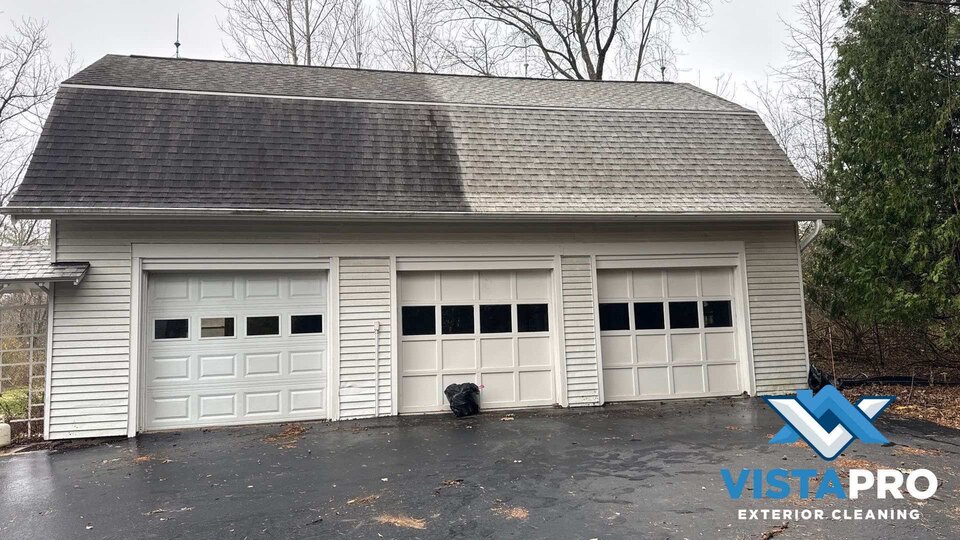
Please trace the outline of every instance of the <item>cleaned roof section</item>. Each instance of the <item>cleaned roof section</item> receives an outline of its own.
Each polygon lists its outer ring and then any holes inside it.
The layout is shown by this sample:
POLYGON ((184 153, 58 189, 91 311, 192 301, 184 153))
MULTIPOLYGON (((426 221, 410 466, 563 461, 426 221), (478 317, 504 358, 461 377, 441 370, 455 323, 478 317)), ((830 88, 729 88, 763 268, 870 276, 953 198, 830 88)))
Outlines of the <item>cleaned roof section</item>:
POLYGON ((77 285, 83 279, 89 267, 89 263, 85 262, 50 263, 50 249, 45 247, 0 247, 0 284, 27 282, 73 282, 77 285))
POLYGON ((16 215, 156 215, 279 214, 288 216, 425 217, 590 219, 680 216, 816 218, 834 214, 800 182, 799 176, 756 114, 688 86, 671 84, 593 83, 445 76, 338 69, 109 56, 72 78, 58 95, 22 185, 5 210, 16 215), (457 100, 471 96, 473 104, 461 105, 457 100), (307 98, 268 97, 266 93, 307 98))

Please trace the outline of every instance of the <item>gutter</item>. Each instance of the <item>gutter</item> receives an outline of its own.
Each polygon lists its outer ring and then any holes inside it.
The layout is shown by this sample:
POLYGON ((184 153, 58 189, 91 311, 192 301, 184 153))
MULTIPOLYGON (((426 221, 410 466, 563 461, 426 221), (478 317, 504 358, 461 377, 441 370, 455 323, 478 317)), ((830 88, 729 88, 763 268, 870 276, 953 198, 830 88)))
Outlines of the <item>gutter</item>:
POLYGON ((823 219, 817 219, 815 223, 814 230, 803 238, 801 239, 800 244, 800 252, 804 251, 819 235, 822 231, 824 227, 823 219))
POLYGON ((8 206, 0 209, 0 213, 11 215, 16 219, 43 219, 62 218, 117 219, 242 218, 253 219, 260 218, 329 221, 436 221, 440 220, 457 221, 497 222, 506 220, 532 222, 572 222, 589 221, 610 222, 637 221, 790 221, 833 220, 839 218, 838 214, 831 212, 614 212, 552 212, 548 213, 522 212, 481 213, 470 211, 417 211, 413 212, 383 211, 367 211, 276 209, 183 208, 179 209, 142 207, 113 208, 71 207, 26 207, 8 206))

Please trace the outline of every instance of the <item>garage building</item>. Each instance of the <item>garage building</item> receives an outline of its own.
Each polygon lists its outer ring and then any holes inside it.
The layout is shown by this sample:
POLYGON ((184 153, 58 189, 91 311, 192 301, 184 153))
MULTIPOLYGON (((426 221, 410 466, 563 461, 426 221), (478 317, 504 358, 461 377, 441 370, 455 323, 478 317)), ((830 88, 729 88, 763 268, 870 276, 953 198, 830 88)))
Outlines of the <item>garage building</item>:
POLYGON ((808 370, 797 222, 833 218, 835 214, 807 189, 756 113, 687 84, 561 81, 457 76, 108 55, 69 79, 61 87, 23 183, 4 211, 20 219, 51 218, 51 263, 89 263, 83 281, 53 283, 45 436, 51 439, 120 435, 187 427, 431 413, 446 410, 443 388, 453 382, 476 382, 485 410, 548 406, 598 406, 607 402, 788 392, 804 387, 808 370))

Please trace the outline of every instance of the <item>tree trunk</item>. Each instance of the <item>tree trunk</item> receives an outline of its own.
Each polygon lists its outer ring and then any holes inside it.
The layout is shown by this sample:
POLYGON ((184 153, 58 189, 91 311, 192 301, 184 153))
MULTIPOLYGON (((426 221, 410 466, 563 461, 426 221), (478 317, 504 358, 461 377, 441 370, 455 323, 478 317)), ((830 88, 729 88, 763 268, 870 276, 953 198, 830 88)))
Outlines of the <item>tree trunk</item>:
POLYGON ((287 22, 289 37, 289 54, 291 63, 295 65, 299 64, 293 16, 293 11, 292 0, 287 0, 286 4, 287 22))
POLYGON ((312 65, 312 44, 313 30, 311 21, 310 10, 312 0, 304 0, 304 25, 305 47, 305 65, 312 65))

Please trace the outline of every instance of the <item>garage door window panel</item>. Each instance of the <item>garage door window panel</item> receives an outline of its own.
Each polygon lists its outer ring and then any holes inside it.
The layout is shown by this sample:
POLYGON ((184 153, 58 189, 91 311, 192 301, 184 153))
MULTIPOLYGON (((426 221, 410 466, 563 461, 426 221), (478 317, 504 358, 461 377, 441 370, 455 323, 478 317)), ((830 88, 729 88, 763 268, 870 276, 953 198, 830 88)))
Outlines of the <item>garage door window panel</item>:
POLYGON ((547 304, 518 304, 517 307, 518 332, 524 333, 539 332, 545 332, 549 331, 549 317, 547 304))
POLYGON ((235 337, 235 317, 204 317, 200 319, 200 339, 230 338, 235 337))
POLYGON ((280 316, 253 316, 246 319, 246 337, 255 337, 280 336, 280 316))
POLYGON ((474 306, 470 305, 456 305, 452 306, 441 306, 441 323, 442 333, 446 335, 459 334, 475 334, 474 310, 474 306))
POLYGON ((695 329, 700 327, 699 320, 698 303, 694 301, 677 302, 669 301, 670 323, 670 329, 695 329))
POLYGON ((436 310, 435 306, 404 306, 401 311, 402 325, 402 334, 405 336, 436 335, 436 310))
POLYGON ((480 317, 480 333, 485 334, 508 333, 513 331, 512 305, 508 304, 498 304, 496 305, 482 305, 479 307, 480 317))
POLYGON ((599 308, 599 313, 600 327, 601 331, 607 331, 630 330, 630 324, 628 303, 625 302, 621 303, 600 303, 599 308))
POLYGON ((704 328, 728 328, 733 326, 731 302, 728 300, 712 300, 703 302, 704 328))
POLYGON ((154 339, 159 340, 184 340, 189 339, 189 318, 173 318, 171 319, 156 319, 154 322, 154 339))
POLYGON ((323 319, 321 314, 310 314, 306 315, 291 315, 291 323, 290 331, 292 335, 315 334, 319 334, 323 332, 323 319))
POLYGON ((633 304, 634 312, 634 324, 636 330, 662 330, 665 328, 664 311, 664 304, 661 302, 638 302, 633 304))

